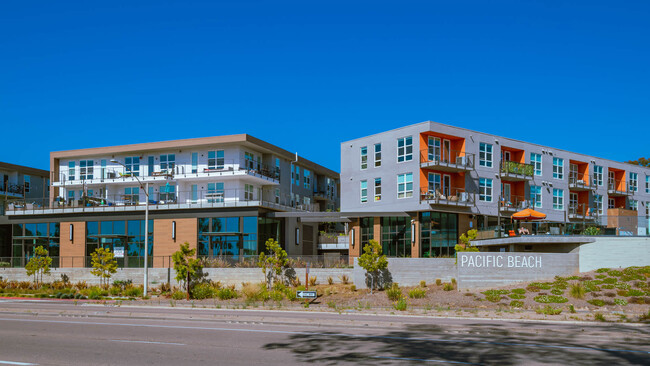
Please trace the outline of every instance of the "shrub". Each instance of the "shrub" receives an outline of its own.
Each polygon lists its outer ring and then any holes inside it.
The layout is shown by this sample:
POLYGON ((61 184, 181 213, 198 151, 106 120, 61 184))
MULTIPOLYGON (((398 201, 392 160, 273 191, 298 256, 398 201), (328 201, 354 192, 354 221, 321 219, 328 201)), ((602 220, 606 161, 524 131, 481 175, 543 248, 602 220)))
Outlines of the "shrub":
POLYGON ((294 289, 288 288, 284 291, 284 293, 286 297, 289 301, 294 301, 297 299, 296 294, 296 292, 292 290, 294 289))
POLYGON ((101 299, 105 292, 100 287, 94 286, 89 289, 89 291, 88 298, 94 300, 101 299))
POLYGON ((282 301, 284 298, 284 294, 282 291, 276 290, 272 290, 272 291, 268 293, 270 299, 271 299, 274 301, 282 301))
POLYGON ((225 300, 232 299, 237 297, 237 293, 234 289, 230 288, 222 288, 218 290, 217 291, 217 297, 221 300, 225 300))
POLYGON ((591 227, 587 227, 584 231, 583 229, 582 235, 589 235, 591 236, 596 235, 600 235, 601 231, 602 230, 598 227, 592 226, 591 227))
POLYGON ((512 299, 525 299, 526 296, 524 295, 518 294, 514 294, 515 293, 507 295, 512 299))
POLYGON ((615 285, 611 284, 605 284, 600 286, 602 290, 603 289, 614 289, 615 287, 615 285))
POLYGON ((191 297, 194 299, 201 300, 215 297, 215 291, 211 284, 207 283, 198 283, 192 288, 191 293, 191 297))
POLYGON ((577 299, 581 299, 584 298, 585 294, 585 287, 581 284, 583 283, 574 283, 570 285, 570 289, 569 292, 570 296, 577 299))
POLYGON ((514 294, 524 295, 526 292, 526 290, 522 288, 516 288, 518 289, 513 289, 510 291, 514 294))
POLYGON ((600 279, 601 279, 610 278, 606 276, 608 275, 598 274, 600 275, 596 275, 595 278, 600 279))
POLYGON ((454 290, 454 285, 451 283, 445 283, 443 286, 443 290, 446 291, 450 291, 454 290))
POLYGON ((424 287, 423 288, 427 287, 426 282, 425 280, 421 280, 420 283, 420 287, 424 287))
POLYGON ((387 288, 386 292, 388 299, 392 301, 396 301, 403 297, 403 296, 402 292, 397 283, 393 283, 392 287, 388 289, 387 288))
POLYGON ((410 298, 424 298, 426 295, 426 290, 422 288, 415 288, 411 290, 410 290, 408 294, 410 298))
POLYGON ((10 262, 0 261, 0 268, 9 268, 11 266, 10 262))
POLYGON ((350 290, 354 292, 356 291, 356 284, 355 286, 354 284, 350 286, 350 290))
POLYGON ((623 273, 621 271, 617 270, 610 270, 608 273, 610 276, 619 277, 623 275, 623 273))
POLYGON ((645 292, 637 289, 629 289, 624 296, 628 297, 633 296, 644 296, 645 294, 645 292))
POLYGON ((539 295, 534 298, 534 301, 541 303, 564 303, 568 301, 568 299, 562 296, 550 295, 539 295))
POLYGON ((595 313, 594 315, 594 319, 598 321, 605 322, 607 321, 603 314, 601 313, 595 313))
POLYGON ((119 296, 122 290, 121 287, 116 286, 112 286, 109 288, 109 292, 111 296, 119 296))
POLYGON ((317 281, 317 276, 310 276, 309 279, 309 285, 312 286, 316 286, 318 282, 317 281))
POLYGON ((588 303, 593 305, 596 306, 604 306, 605 304, 605 302, 603 300, 599 299, 592 299, 587 301, 588 303))
POLYGON ((569 308, 570 313, 576 313, 575 308, 573 304, 571 304, 570 303, 569 308))
POLYGON ((551 290, 551 293, 555 295, 563 295, 564 293, 564 291, 560 289, 556 288, 555 288, 551 290))
POLYGON ((605 273, 609 272, 610 269, 608 268, 600 268, 598 269, 594 272, 601 273, 605 273))
POLYGON ((605 284, 615 284, 617 283, 617 279, 612 277, 607 277, 600 280, 605 284))
POLYGON ((339 276, 339 278, 343 284, 347 285, 349 282, 349 277, 346 275, 343 275, 339 276))
POLYGON ((408 305, 406 300, 404 297, 400 297, 397 301, 393 303, 393 308, 396 310, 400 311, 404 311, 406 310, 408 305))
POLYGON ((333 285, 334 283, 334 281, 332 277, 330 276, 328 276, 327 279, 327 281, 329 285, 333 285))
POLYGON ((177 290, 172 293, 172 296, 171 296, 173 300, 182 300, 186 298, 186 293, 182 291, 177 290))
POLYGON ((455 278, 451 278, 451 283, 455 285, 456 285, 457 282, 455 278))
POLYGON ((442 284, 442 280, 440 279, 436 279, 435 282, 437 286, 440 286, 442 284))
POLYGON ((628 301, 625 299, 620 299, 616 298, 618 299, 614 299, 614 304, 622 306, 624 306, 628 305, 628 301))
POLYGON ((562 310, 563 309, 556 308, 552 306, 548 305, 547 306, 536 309, 536 313, 540 314, 549 315, 557 315, 561 314, 562 310))
POLYGON ((264 283, 257 285, 247 283, 242 286, 241 290, 241 294, 244 296, 247 301, 259 301, 264 300, 264 292, 266 292, 266 284, 264 283))
POLYGON ((625 283, 616 283, 615 286, 617 289, 626 290, 630 289, 632 287, 629 284, 625 283))
POLYGON ((510 307, 521 308, 523 308, 524 304, 523 301, 516 300, 512 300, 510 303, 510 307))

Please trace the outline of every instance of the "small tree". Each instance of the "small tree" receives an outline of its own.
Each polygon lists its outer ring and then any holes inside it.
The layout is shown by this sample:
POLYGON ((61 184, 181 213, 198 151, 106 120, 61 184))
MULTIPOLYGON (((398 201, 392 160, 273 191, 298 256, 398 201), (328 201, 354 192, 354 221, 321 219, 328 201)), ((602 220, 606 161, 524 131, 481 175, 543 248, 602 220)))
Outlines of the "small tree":
POLYGON ((112 276, 117 270, 117 261, 114 257, 114 253, 110 249, 106 248, 97 248, 91 255, 91 260, 93 268, 90 273, 100 278, 100 286, 107 286, 109 280, 112 276))
POLYGON ((190 298, 191 290, 196 279, 200 278, 202 271, 202 265, 199 259, 194 257, 196 253, 196 249, 190 249, 188 241, 182 244, 181 243, 179 250, 172 254, 173 267, 176 272, 176 276, 175 279, 180 283, 184 283, 186 290, 188 301, 190 298))
POLYGON ((43 274, 50 274, 50 266, 52 262, 52 258, 49 255, 48 251, 42 246, 37 246, 34 251, 34 255, 25 266, 26 271, 28 276, 34 276, 34 283, 37 285, 43 282, 43 274))
MULTIPOLYGON (((466 234, 462 234, 459 239, 461 243, 454 246, 455 252, 479 252, 479 249, 475 246, 471 244, 471 241, 476 239, 478 232, 476 229, 470 229, 466 234)), ((456 261, 457 264, 457 258, 456 261)))
POLYGON ((275 239, 270 238, 265 242, 266 250, 269 254, 268 255, 263 252, 260 254, 259 259, 258 266, 262 268, 264 273, 267 284, 267 288, 270 289, 276 282, 284 282, 285 278, 285 272, 289 267, 289 262, 286 252, 275 239))
POLYGON ((359 266, 366 270, 371 279, 371 295, 375 287, 376 280, 374 279, 378 278, 381 271, 387 269, 388 263, 386 256, 382 253, 382 246, 375 240, 370 240, 368 244, 363 247, 364 253, 359 257, 358 262, 359 266))

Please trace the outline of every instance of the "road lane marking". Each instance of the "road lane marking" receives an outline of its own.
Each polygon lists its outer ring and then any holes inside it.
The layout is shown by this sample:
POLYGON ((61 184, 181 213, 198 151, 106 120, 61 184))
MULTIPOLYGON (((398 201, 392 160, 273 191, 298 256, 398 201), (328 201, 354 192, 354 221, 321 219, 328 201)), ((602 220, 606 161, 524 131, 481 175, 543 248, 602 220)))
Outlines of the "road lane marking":
POLYGON ((18 362, 6 361, 0 361, 0 364, 10 365, 27 366, 37 365, 39 364, 31 363, 18 362))
POLYGON ((371 339, 384 339, 414 341, 425 341, 447 343, 483 344, 492 345, 500 345, 520 347, 530 347, 596 351, 650 354, 650 351, 646 351, 619 349, 615 349, 595 348, 583 346, 572 346, 552 345, 525 343, 503 342, 485 341, 444 339, 439 338, 405 337, 373 335, 357 334, 333 333, 298 331, 264 330, 260 329, 242 329, 211 327, 202 327, 144 324, 120 323, 94 322, 68 321, 29 319, 22 319, 0 318, 0 321, 8 321, 42 323, 69 324, 115 326, 154 328, 220 331, 276 334, 299 335, 314 335, 330 337, 362 338, 371 339))
POLYGON ((167 342, 147 341, 126 340, 125 340, 109 340, 112 342, 132 343, 154 344, 169 345, 176 345, 183 346, 187 344, 177 343, 167 342))
POLYGON ((458 364, 475 365, 482 365, 480 364, 472 363, 456 361, 437 360, 429 359, 425 359, 407 358, 399 357, 377 356, 372 356, 371 358, 379 359, 398 360, 412 361, 423 362, 444 363, 458 364))

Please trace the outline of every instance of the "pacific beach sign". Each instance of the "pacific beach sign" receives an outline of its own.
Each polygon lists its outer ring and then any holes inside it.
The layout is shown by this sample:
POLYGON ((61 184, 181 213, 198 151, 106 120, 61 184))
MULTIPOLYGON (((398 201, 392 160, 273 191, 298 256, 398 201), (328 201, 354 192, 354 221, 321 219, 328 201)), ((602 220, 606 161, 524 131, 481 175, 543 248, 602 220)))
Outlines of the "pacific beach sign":
POLYGON ((459 259, 459 267, 462 268, 542 268, 542 255, 510 254, 482 253, 479 255, 461 255, 459 259))

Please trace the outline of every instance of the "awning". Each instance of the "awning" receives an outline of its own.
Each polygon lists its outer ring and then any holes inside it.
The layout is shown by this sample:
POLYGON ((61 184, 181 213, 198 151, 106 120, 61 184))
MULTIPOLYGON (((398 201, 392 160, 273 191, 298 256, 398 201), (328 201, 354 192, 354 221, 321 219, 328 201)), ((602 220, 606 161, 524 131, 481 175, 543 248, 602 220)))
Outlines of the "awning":
POLYGON ((537 220, 541 220, 546 219, 547 215, 536 211, 531 209, 525 209, 523 210, 518 212, 511 215, 511 218, 515 220, 524 220, 528 221, 537 220))

